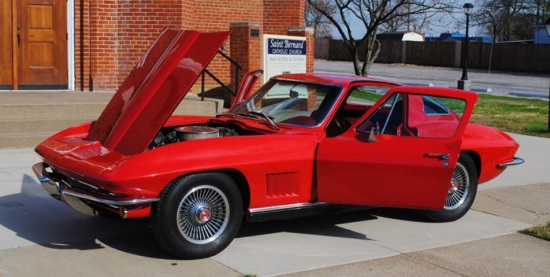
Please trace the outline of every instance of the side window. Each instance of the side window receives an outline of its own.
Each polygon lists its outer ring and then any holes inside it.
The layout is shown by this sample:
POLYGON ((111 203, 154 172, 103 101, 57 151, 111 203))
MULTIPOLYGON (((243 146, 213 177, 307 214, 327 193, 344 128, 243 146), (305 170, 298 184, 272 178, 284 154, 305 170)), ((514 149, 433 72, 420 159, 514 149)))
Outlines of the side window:
POLYGON ((387 86, 358 86, 353 88, 352 88, 351 92, 348 96, 346 103, 349 104, 355 104, 371 106, 381 98, 391 87, 387 86))
POLYGON ((400 126, 403 122, 404 109, 403 96, 401 93, 398 93, 393 95, 384 102, 364 123, 359 126, 358 131, 369 133, 369 132, 373 131, 378 134, 393 135, 398 135, 398 131, 400 126))
POLYGON ((449 138, 454 136, 459 125, 462 114, 465 108, 466 104, 463 100, 451 98, 414 94, 410 94, 396 93, 389 98, 363 123, 359 126, 358 131, 365 133, 369 133, 373 131, 377 134, 401 136, 405 136, 429 138, 449 138))
POLYGON ((409 95, 409 112, 407 120, 407 127, 416 131, 418 137, 433 138, 449 138, 454 136, 458 127, 461 118, 466 106, 464 101, 459 99, 421 95, 409 95))
POLYGON ((339 108, 338 112, 338 116, 343 117, 352 122, 354 122, 361 117, 391 88, 391 86, 373 85, 362 85, 353 87, 347 97, 343 105, 339 108))
POLYGON ((424 111, 426 115, 447 115, 450 113, 448 108, 446 106, 439 102, 428 96, 423 96, 422 99, 423 99, 423 103, 424 111))
POLYGON ((328 137, 334 137, 343 133, 351 127, 358 118, 362 117, 392 86, 382 85, 360 85, 351 88, 343 104, 338 109, 336 114, 327 127, 326 132, 328 137))

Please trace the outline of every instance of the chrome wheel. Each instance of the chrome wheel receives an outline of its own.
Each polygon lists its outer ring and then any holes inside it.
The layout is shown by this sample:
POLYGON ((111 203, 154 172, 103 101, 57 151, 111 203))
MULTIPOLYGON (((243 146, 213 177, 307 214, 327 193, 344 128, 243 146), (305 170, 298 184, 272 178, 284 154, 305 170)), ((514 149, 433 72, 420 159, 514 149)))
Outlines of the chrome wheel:
POLYGON ((461 163, 458 163, 455 169, 451 180, 449 189, 444 208, 447 210, 453 210, 461 206, 467 198, 469 191, 470 182, 467 170, 461 163))
POLYGON ((190 242, 197 244, 205 244, 216 240, 224 231, 228 225, 230 214, 230 209, 228 200, 224 193, 219 189, 213 186, 207 185, 201 185, 190 190, 181 200, 176 216, 177 224, 179 231, 184 238, 190 242))

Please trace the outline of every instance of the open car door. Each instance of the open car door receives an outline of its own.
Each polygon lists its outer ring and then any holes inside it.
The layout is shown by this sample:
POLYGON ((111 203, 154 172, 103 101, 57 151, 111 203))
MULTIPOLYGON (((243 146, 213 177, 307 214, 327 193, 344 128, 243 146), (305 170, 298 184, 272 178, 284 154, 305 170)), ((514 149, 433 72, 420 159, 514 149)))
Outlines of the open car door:
POLYGON ((443 209, 450 184, 451 178, 459 156, 463 133, 470 118, 477 100, 477 94, 451 89, 424 87, 402 87, 393 88, 345 133, 335 137, 326 137, 320 143, 317 156, 317 189, 318 201, 345 204, 377 206, 443 209))

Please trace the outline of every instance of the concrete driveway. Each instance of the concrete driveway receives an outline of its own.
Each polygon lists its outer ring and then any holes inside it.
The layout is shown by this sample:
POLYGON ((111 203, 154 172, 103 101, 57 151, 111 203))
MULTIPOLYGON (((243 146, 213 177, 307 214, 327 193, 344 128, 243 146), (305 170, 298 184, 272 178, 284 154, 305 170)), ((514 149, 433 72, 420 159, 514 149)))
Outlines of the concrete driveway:
MULTIPOLYGON (((112 218, 98 218, 81 215, 45 194, 33 175, 29 167, 40 159, 31 149, 0 150, 0 276, 23 276, 46 275, 67 276, 115 276, 133 274, 139 276, 238 276, 242 274, 255 274, 259 276, 290 274, 308 276, 327 275, 363 275, 365 268, 381 268, 372 274, 387 272, 390 261, 396 269, 408 270, 418 276, 434 267, 443 272, 457 272, 452 263, 445 269, 445 257, 455 260, 455 256, 477 247, 489 238, 500 239, 532 225, 521 212, 527 209, 537 209, 550 215, 550 204, 544 200, 550 198, 550 185, 534 192, 543 200, 524 193, 513 195, 515 189, 528 188, 523 191, 533 191, 529 185, 550 183, 550 160, 546 157, 550 150, 550 140, 517 135, 512 135, 522 146, 518 154, 528 161, 522 166, 510 168, 499 178, 481 187, 479 199, 487 206, 470 211, 462 220, 450 223, 430 223, 407 210, 391 209, 377 209, 287 221, 280 221, 243 225, 238 236, 226 250, 212 258, 194 261, 175 260, 156 243, 145 221, 125 221, 112 218), (499 197, 494 191, 508 189, 512 191, 499 196, 503 199, 512 199, 528 207, 519 207, 518 218, 498 213, 504 200, 491 202, 499 197), (442 265, 417 263, 417 268, 408 265, 415 254, 423 257, 438 256, 442 265)), ((525 250, 531 253, 537 247, 550 250, 549 243, 533 239, 535 245, 525 250)), ((550 251, 545 255, 538 255, 532 259, 550 263, 550 251)), ((524 255, 520 248, 514 251, 524 255)), ((541 270, 534 265, 532 270, 541 270)), ((542 273, 550 274, 550 270, 542 273)))

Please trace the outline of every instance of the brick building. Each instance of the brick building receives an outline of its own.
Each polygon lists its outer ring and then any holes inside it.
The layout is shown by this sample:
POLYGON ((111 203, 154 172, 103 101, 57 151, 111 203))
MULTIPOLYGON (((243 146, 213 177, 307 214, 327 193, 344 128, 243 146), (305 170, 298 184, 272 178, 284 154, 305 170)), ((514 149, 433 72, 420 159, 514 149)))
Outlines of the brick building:
MULTIPOLYGON (((232 34, 223 51, 243 67, 241 75, 248 71, 261 68, 260 47, 262 34, 305 36, 307 40, 307 70, 313 71, 313 43, 312 34, 304 28, 304 0, 241 0, 237 1, 205 0, 0 0, 0 10, 2 14, 0 32, 0 65, 0 89, 48 89, 91 90, 115 90, 162 29, 166 28, 189 29, 208 31, 233 30, 232 34)), ((231 72, 235 72, 228 61, 219 54, 208 69, 225 83, 232 83, 231 72)), ((208 79, 208 85, 214 86, 212 81, 208 79)))

